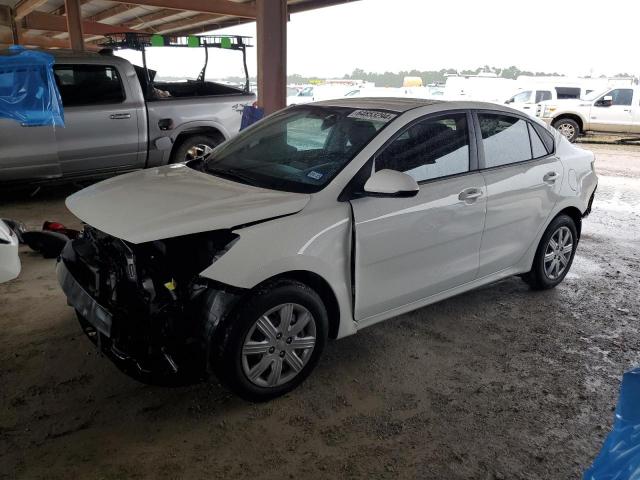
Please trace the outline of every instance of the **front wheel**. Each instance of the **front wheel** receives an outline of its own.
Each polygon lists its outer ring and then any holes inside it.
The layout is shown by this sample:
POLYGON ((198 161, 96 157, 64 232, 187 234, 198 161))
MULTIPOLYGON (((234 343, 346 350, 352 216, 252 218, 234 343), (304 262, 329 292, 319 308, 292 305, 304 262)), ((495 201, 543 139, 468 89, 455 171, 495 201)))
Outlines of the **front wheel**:
POLYGON ((222 140, 214 136, 208 135, 194 135, 183 139, 173 152, 170 159, 171 163, 176 163, 194 160, 206 160, 217 145, 221 143, 222 140))
POLYGON ((572 218, 563 214, 555 218, 548 227, 543 236, 537 249, 531 271, 522 277, 533 289, 538 290, 553 288, 563 280, 568 272, 573 261, 578 241, 576 225, 572 218))
POLYGON ((580 129, 579 125, 576 121, 569 118, 561 118, 553 123, 553 127, 555 128, 568 140, 573 143, 577 138, 580 133, 580 129))
POLYGON ((281 280, 261 288, 250 297, 230 319, 213 347, 212 366, 219 379, 238 395, 250 401, 265 401, 288 392, 303 382, 315 367, 325 346, 328 334, 328 322, 326 310, 318 294, 303 283, 290 280, 281 280))

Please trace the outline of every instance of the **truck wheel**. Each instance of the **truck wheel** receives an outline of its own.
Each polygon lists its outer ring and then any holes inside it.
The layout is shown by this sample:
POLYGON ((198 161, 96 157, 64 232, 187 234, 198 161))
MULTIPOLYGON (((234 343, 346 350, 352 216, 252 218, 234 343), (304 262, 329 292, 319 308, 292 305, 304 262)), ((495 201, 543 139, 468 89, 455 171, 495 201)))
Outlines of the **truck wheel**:
POLYGON ((578 124, 575 120, 568 118, 562 118, 553 122, 553 127, 555 128, 568 140, 573 143, 577 138, 580 133, 580 128, 578 124))
POLYGON ((221 138, 209 135, 194 135, 186 138, 180 142, 171 155, 171 163, 176 163, 199 159, 206 159, 215 147, 222 142, 221 138))
POLYGON ((265 401, 284 394, 301 384, 315 367, 321 355, 328 336, 328 318, 324 304, 316 292, 306 285, 296 281, 283 279, 266 285, 251 295, 227 322, 222 333, 212 346, 211 366, 219 379, 237 394, 249 401, 265 401))

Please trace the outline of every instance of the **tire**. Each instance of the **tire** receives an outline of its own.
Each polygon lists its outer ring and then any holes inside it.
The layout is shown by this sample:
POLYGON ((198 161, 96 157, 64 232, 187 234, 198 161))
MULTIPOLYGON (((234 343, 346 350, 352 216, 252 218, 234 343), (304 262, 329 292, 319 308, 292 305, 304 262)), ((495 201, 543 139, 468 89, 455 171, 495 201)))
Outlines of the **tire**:
POLYGON ((580 128, 578 123, 574 120, 570 118, 561 118, 553 122, 553 127, 557 129, 564 137, 572 143, 576 141, 577 138, 580 134, 580 128))
POLYGON ((315 367, 325 346, 328 336, 328 321, 326 309, 318 294, 304 283, 291 280, 278 280, 255 291, 226 321, 222 333, 214 337, 211 352, 211 368, 220 381, 245 400, 256 402, 263 402, 287 393, 302 383, 315 367), (281 324, 283 318, 289 318, 292 323, 288 329, 281 324), (294 332, 296 328, 303 328, 299 333, 294 332), (296 349, 296 344, 302 348, 296 349), (246 353, 250 348, 252 353, 246 353), (287 332, 295 334, 289 336, 287 332))
POLYGON ((563 214, 558 216, 550 223, 541 239, 535 255, 531 270, 522 277, 534 290, 550 289, 561 283, 570 269, 574 258, 578 242, 578 235, 574 220, 568 216, 563 214), (552 241, 559 247, 554 248, 552 241), (570 253, 568 250, 569 242, 571 246, 570 253), (570 232, 570 238, 565 237, 570 232), (558 237, 561 231, 562 236, 558 237), (555 261, 556 268, 553 267, 555 261))
POLYGON ((214 148, 222 142, 222 138, 211 135, 204 135, 203 134, 190 136, 182 140, 172 153, 171 156, 170 163, 178 163, 199 158, 206 158, 210 152, 214 148))

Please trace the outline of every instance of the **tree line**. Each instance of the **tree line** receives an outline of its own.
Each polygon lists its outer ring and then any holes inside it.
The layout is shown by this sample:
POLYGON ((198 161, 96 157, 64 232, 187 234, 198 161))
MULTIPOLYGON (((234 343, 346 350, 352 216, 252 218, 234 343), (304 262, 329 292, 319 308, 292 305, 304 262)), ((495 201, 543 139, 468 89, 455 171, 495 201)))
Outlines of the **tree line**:
MULTIPOLYGON (((405 77, 420 77, 424 85, 440 83, 445 83, 447 75, 477 75, 483 73, 491 73, 501 78, 516 79, 520 76, 564 76, 557 72, 534 72, 526 70, 522 70, 515 66, 503 67, 493 67, 486 65, 475 69, 459 70, 451 68, 447 69, 418 71, 417 69, 397 72, 367 72, 359 68, 354 69, 352 73, 344 75, 344 79, 362 80, 375 83, 377 87, 401 87, 405 77)), ((298 74, 292 74, 287 77, 287 84, 320 84, 324 81, 324 77, 310 76, 305 76, 298 74)), ((244 82, 244 77, 226 77, 226 81, 244 82)), ((633 75, 626 73, 619 73, 614 77, 633 77, 633 75)), ((251 77, 250 82, 257 82, 256 77, 251 77)), ((607 78, 603 74, 600 78, 607 78)))

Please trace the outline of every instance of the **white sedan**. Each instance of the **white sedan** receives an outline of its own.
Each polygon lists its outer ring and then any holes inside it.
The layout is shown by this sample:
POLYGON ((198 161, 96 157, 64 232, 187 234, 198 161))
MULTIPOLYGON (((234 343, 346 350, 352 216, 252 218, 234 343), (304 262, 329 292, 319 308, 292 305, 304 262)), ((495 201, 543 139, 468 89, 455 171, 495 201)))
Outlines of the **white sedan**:
POLYGON ((589 212, 597 184, 593 154, 575 147, 543 124, 508 107, 472 102, 442 102, 416 99, 360 98, 328 101, 287 108, 263 120, 215 149, 208 158, 127 174, 94 185, 67 198, 67 207, 87 225, 82 237, 68 244, 57 267, 59 281, 86 332, 122 369, 146 381, 213 374, 246 399, 261 401, 283 394, 302 382, 316 365, 328 339, 341 338, 373 324, 512 275, 519 275, 535 289, 550 289, 562 281, 570 268, 580 236, 582 218, 589 212))

